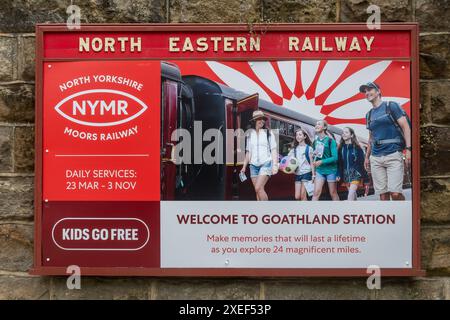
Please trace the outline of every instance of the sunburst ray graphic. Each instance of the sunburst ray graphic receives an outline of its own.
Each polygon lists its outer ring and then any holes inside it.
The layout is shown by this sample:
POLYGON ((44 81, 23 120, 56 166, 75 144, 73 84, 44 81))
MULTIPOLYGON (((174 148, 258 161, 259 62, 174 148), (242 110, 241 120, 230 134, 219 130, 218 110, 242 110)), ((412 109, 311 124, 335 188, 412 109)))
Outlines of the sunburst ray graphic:
POLYGON ((368 132, 365 126, 365 115, 372 106, 359 91, 359 86, 370 81, 375 81, 381 88, 383 100, 398 102, 410 115, 410 66, 408 61, 378 60, 293 60, 291 61, 260 61, 240 62, 218 61, 193 61, 185 62, 177 61, 183 74, 196 74, 219 82, 240 91, 250 94, 258 93, 261 99, 266 100, 282 107, 296 111, 317 119, 325 119, 332 125, 339 127, 351 126, 360 137, 368 138, 368 132))

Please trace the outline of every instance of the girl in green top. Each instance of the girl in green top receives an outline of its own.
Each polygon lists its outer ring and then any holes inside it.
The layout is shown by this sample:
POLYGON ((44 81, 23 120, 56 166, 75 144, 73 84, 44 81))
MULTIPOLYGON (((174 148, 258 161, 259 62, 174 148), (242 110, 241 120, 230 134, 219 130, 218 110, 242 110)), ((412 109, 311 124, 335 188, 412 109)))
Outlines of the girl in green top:
POLYGON ((312 200, 315 201, 319 200, 325 181, 327 182, 330 195, 333 201, 339 201, 339 197, 337 193, 337 186, 336 179, 338 168, 338 155, 336 142, 328 131, 328 123, 324 120, 318 120, 315 127, 316 137, 313 143, 314 154, 313 152, 314 160, 313 164, 315 168, 316 175, 314 179, 314 192, 312 200))

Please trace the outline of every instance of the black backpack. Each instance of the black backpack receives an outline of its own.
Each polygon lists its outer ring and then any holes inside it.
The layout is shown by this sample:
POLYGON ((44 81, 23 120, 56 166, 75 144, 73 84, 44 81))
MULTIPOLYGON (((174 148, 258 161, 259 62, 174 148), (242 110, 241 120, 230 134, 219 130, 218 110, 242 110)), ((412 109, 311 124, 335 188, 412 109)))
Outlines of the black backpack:
MULTIPOLYGON (((386 105, 386 113, 393 124, 397 130, 400 134, 401 139, 404 146, 406 145, 405 139, 403 133, 403 131, 398 123, 394 118, 392 114, 392 112, 391 105, 392 101, 388 101, 386 105)), ((369 130, 371 120, 371 116, 373 109, 372 107, 366 115, 366 128, 369 130)), ((404 110, 400 107, 402 114, 407 120, 407 122, 410 128, 411 128, 411 121, 409 117, 404 110)))

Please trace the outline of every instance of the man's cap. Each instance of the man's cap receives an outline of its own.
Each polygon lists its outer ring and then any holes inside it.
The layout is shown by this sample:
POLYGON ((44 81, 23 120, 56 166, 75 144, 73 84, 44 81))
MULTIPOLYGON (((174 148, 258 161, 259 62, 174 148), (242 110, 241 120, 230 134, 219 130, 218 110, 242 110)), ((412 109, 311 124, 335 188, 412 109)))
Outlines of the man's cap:
POLYGON ((373 88, 377 90, 378 91, 380 91, 380 87, 374 82, 369 82, 365 84, 360 86, 359 89, 359 90, 361 93, 365 93, 365 90, 368 89, 373 88))

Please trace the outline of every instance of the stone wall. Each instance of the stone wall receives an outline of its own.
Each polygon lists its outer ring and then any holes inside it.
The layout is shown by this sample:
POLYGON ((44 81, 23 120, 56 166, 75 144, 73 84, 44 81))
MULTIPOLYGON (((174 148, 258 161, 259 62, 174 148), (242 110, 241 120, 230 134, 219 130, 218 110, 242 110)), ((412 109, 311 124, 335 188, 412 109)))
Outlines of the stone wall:
POLYGON ((363 22, 367 20, 366 8, 371 3, 380 6, 383 22, 398 22, 419 21, 420 27, 421 146, 422 150, 421 172, 422 250, 423 268, 427 270, 427 277, 401 279, 384 277, 381 290, 368 291, 365 286, 365 279, 267 278, 233 278, 229 279, 215 278, 82 278, 82 290, 67 291, 64 277, 43 277, 29 276, 26 271, 32 266, 33 246, 34 99, 34 23, 63 22, 68 18, 65 10, 70 0, 2 0, 0 6, 0 299, 79 299, 84 298, 131 299, 235 299, 307 299, 325 298, 374 299, 403 298, 408 299, 450 299, 450 168, 450 62, 450 1, 444 0, 209 0, 73 0, 81 7, 82 22, 96 23, 117 22, 244 22, 363 22))

